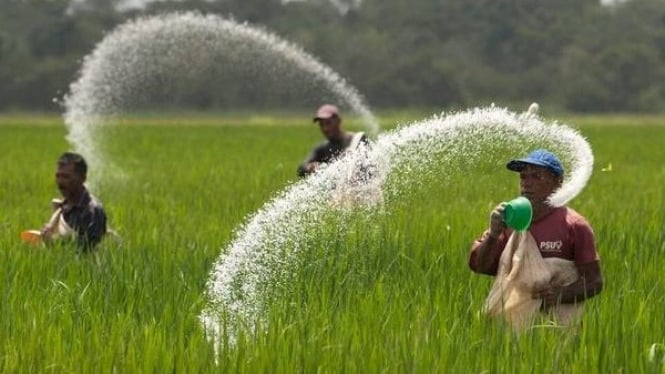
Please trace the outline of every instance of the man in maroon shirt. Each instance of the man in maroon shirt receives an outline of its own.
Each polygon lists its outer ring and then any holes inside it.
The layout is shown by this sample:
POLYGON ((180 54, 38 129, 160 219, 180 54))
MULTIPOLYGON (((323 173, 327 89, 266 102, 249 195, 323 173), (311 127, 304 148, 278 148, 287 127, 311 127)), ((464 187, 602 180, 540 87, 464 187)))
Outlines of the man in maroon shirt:
MULTIPOLYGON (((598 254, 596 250, 593 231, 586 219, 574 210, 566 206, 556 207, 550 205, 547 200, 550 195, 560 187, 563 181, 563 167, 555 155, 548 151, 541 149, 531 153, 525 158, 513 160, 506 165, 508 169, 520 173, 520 194, 529 199, 533 208, 533 219, 528 230, 535 240, 541 255, 545 259, 552 257, 572 261, 579 273, 578 281, 566 286, 549 285, 533 291, 532 298, 542 300, 542 309, 547 310, 558 304, 574 304, 594 296, 602 290, 603 283, 598 254)), ((472 244, 468 266, 475 272, 496 276, 501 255, 512 232, 505 224, 503 220, 504 203, 500 203, 491 213, 489 228, 472 244)))

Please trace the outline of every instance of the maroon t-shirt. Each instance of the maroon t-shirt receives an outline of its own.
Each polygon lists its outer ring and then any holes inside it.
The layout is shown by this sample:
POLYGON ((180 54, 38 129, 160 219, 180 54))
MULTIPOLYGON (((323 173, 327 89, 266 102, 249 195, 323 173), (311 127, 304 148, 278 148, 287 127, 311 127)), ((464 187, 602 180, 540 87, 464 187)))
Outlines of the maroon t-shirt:
MULTIPOLYGON (((559 207, 554 209, 547 215, 532 223, 528 230, 534 238, 543 258, 556 257, 572 261, 578 266, 600 260, 596 249, 593 230, 585 218, 571 208, 565 207, 559 207)), ((492 272, 487 274, 495 275, 497 270, 501 254, 504 249, 513 230, 505 229, 497 239, 494 246, 486 254, 492 258, 492 272)), ((472 270, 478 272, 475 257, 477 247, 490 234, 488 229, 481 237, 474 242, 469 260, 469 265, 472 270)))

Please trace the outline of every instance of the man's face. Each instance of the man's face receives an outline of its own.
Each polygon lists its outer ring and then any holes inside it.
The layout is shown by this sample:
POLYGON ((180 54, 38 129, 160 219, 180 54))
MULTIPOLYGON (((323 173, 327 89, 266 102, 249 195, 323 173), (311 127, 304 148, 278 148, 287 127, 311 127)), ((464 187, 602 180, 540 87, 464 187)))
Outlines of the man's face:
POLYGON ((521 195, 527 197, 532 203, 532 204, 544 202, 561 184, 561 180, 545 168, 543 167, 527 164, 520 172, 520 191, 521 195))
POLYGON ((76 172, 74 163, 67 163, 65 164, 59 164, 57 168, 55 176, 56 184, 62 195, 66 199, 71 197, 82 190, 85 180, 84 176, 76 172))
POLYGON ((329 140, 335 139, 339 137, 340 129, 340 121, 338 117, 333 116, 333 117, 326 119, 319 119, 318 122, 320 128, 324 136, 329 140))

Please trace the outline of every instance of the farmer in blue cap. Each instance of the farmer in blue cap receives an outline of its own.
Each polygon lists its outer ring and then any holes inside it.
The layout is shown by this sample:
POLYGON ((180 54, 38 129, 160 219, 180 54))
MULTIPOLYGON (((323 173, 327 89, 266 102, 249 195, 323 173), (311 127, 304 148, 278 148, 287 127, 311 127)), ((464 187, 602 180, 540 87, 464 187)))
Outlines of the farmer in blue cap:
MULTIPOLYGON (((554 262, 559 261, 570 263, 576 280, 569 284, 561 285, 548 284, 539 286, 532 291, 532 299, 542 299, 541 310, 546 311, 564 304, 580 304, 585 300, 594 296, 602 290, 603 283, 599 256, 596 249, 593 231, 586 218, 567 206, 552 206, 547 199, 563 184, 564 170, 562 164, 554 154, 544 149, 539 149, 529 153, 526 157, 509 161, 506 166, 509 170, 520 173, 520 194, 530 201, 533 211, 533 218, 527 232, 534 240, 542 260, 554 262)), ((472 245, 469 261, 469 266, 474 272, 496 276, 505 249, 513 232, 503 221, 504 203, 500 203, 491 213, 489 227, 472 245)))

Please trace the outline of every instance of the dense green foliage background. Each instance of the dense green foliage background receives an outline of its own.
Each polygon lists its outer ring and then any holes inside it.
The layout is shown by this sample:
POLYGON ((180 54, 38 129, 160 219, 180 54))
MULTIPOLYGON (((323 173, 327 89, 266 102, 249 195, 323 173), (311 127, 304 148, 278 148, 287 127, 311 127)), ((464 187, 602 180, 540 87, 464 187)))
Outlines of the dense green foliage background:
MULTIPOLYGON (((596 0, 557 0, 543 1, 521 0, 420 0, 412 2, 396 0, 335 1, 350 6, 344 13, 336 9, 332 1, 228 0, 209 1, 199 0, 154 2, 141 10, 118 11, 115 5, 121 1, 91 0, 71 2, 67 0, 4 0, 0 11, 0 109, 36 109, 61 111, 54 99, 61 99, 76 78, 82 60, 108 32, 128 19, 175 10, 193 10, 220 15, 265 28, 300 46, 330 66, 359 90, 373 107, 463 108, 491 103, 527 105, 533 101, 566 111, 619 112, 662 112, 665 107, 665 6, 661 0, 632 0, 605 7, 596 0)), ((259 107, 264 99, 253 97, 236 98, 228 83, 213 75, 194 83, 208 85, 195 90, 200 93, 181 105, 204 109, 259 107)), ((278 93, 296 82, 278 80, 264 85, 259 89, 278 93)), ((302 103, 285 101, 271 106, 299 108, 302 103)))
MULTIPOLYGON (((587 303, 584 324, 576 332, 542 325, 519 337, 497 324, 490 323, 478 314, 492 278, 471 273, 466 264, 470 242, 484 230, 490 208, 516 193, 517 179, 501 165, 481 164, 478 169, 456 170, 444 164, 425 180, 415 180, 403 194, 393 196, 386 213, 369 219, 361 213, 343 221, 335 213, 310 241, 289 287, 273 296, 267 325, 215 353, 197 319, 205 304, 204 291, 212 264, 232 239, 234 230, 276 193, 296 181, 295 166, 321 135, 315 127, 294 125, 281 119, 272 124, 212 126, 204 121, 168 118, 166 126, 154 118, 104 130, 109 157, 126 171, 124 177, 105 176, 95 191, 109 210, 110 222, 123 239, 106 241, 98 257, 76 257, 71 247, 32 248, 17 241, 21 229, 38 227, 48 218, 50 198, 57 195, 53 180, 55 158, 67 147, 60 118, 8 117, 1 123, 0 218, 0 306, 0 372, 426 372, 661 373, 665 367, 664 321, 662 315, 665 291, 662 274, 665 250, 663 232, 665 193, 659 181, 665 179, 663 118, 613 117, 570 118, 563 122, 576 125, 593 147, 596 167, 588 185, 570 205, 587 216, 595 229, 605 278, 605 291, 587 303)), ((514 156, 508 148, 493 156, 502 159, 514 156)), ((395 122, 384 117, 381 122, 389 128, 395 122)))

